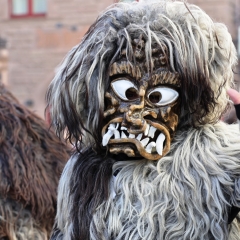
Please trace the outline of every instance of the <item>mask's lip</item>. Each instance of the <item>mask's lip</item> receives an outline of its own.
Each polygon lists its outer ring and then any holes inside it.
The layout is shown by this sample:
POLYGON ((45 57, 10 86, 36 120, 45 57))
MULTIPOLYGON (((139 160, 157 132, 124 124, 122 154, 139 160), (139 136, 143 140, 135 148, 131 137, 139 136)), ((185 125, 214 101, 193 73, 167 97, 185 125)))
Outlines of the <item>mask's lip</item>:
MULTIPOLYGON (((143 146, 140 142, 140 141, 134 138, 114 139, 110 139, 108 143, 108 144, 113 145, 111 144, 116 144, 133 143, 137 148, 141 156, 142 156, 147 159, 152 160, 159 160, 160 158, 168 153, 170 149, 170 135, 166 128, 162 125, 158 123, 153 122, 150 120, 146 119, 146 122, 152 126, 156 128, 160 131, 165 135, 165 144, 163 150, 162 155, 160 155, 157 153, 155 154, 146 152, 145 148, 143 146)), ((103 137, 106 132, 107 127, 112 123, 121 123, 123 120, 122 116, 118 118, 116 118, 108 122, 109 123, 105 125, 102 130, 102 135, 103 137)))

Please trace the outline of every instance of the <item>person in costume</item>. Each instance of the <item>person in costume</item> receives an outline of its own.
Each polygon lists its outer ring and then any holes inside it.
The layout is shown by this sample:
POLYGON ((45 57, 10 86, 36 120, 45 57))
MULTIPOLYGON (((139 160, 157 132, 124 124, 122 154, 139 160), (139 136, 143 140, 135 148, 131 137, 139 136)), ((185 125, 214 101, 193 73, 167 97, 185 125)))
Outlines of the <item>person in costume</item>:
POLYGON ((57 188, 60 175, 70 155, 70 150, 49 128, 43 120, 25 107, 9 92, 5 86, 0 85, 0 187, 0 240, 45 240, 49 239, 53 225, 56 212, 57 188))
POLYGON ((98 17, 79 44, 72 49, 64 60, 50 86, 47 95, 52 121, 58 133, 65 133, 67 137, 76 147, 76 152, 67 163, 60 180, 58 191, 58 208, 51 240, 111 240, 148 239, 171 240, 188 239, 205 240, 235 240, 240 238, 237 214, 240 206, 240 141, 238 124, 228 125, 220 120, 229 105, 227 90, 233 86, 233 68, 237 62, 236 51, 225 24, 214 23, 210 17, 197 6, 178 1, 141 1, 130 3, 118 3, 111 6, 98 17))

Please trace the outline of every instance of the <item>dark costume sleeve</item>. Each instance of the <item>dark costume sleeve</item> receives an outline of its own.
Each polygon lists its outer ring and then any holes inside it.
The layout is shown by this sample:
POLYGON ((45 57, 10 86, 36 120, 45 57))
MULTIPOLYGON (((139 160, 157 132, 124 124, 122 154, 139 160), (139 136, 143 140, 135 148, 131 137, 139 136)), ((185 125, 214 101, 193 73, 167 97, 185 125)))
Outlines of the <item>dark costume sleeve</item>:
POLYGON ((238 105, 233 105, 235 106, 237 118, 240 120, 240 104, 236 104, 238 105))
MULTIPOLYGON (((240 210, 240 209, 234 206, 233 205, 229 213, 228 223, 231 223, 237 215, 240 210)), ((236 104, 238 105, 234 105, 236 112, 237 117, 240 121, 240 104, 236 104)))

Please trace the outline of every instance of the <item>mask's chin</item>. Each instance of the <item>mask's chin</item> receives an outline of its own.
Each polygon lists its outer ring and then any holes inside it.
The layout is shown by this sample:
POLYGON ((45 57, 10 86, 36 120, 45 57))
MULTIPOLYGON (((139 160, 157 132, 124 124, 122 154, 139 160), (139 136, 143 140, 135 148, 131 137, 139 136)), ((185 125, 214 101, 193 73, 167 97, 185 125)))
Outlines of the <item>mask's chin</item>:
POLYGON ((120 154, 124 154, 130 158, 136 158, 140 159, 144 158, 150 160, 157 160, 164 156, 168 152, 170 148, 170 137, 169 133, 165 127, 157 123, 147 120, 147 126, 144 132, 135 135, 130 133, 126 127, 121 126, 122 118, 118 118, 111 121, 103 128, 102 133, 103 138, 102 143, 103 146, 109 145, 109 152, 116 155, 120 154))
POLYGON ((142 156, 134 157, 130 157, 128 156, 124 153, 120 153, 115 155, 114 153, 113 158, 117 161, 132 161, 137 160, 135 161, 139 160, 142 160, 143 158, 142 156))

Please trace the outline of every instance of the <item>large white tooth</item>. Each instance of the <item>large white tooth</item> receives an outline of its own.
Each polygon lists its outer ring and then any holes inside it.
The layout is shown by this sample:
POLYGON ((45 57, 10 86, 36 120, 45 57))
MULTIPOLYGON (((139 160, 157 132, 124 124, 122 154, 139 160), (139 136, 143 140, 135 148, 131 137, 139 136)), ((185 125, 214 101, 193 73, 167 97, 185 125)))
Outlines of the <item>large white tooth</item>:
POLYGON ((135 138, 135 135, 133 134, 129 134, 129 138, 135 138))
POLYGON ((127 128, 122 126, 121 129, 122 130, 127 130, 127 128))
POLYGON ((138 135, 136 139, 140 141, 142 137, 143 134, 142 133, 138 135))
POLYGON ((144 139, 140 141, 142 144, 144 148, 148 143, 150 138, 144 138, 144 139))
POLYGON ((108 130, 115 130, 116 128, 116 124, 114 123, 110 123, 112 124, 109 124, 108 130))
POLYGON ((120 138, 120 134, 118 130, 117 129, 119 125, 119 123, 115 124, 116 123, 112 123, 110 124, 109 125, 108 130, 113 132, 114 136, 115 139, 119 139, 120 138))
POLYGON ((149 130, 148 136, 152 138, 154 138, 155 131, 157 130, 155 127, 151 126, 149 130))
POLYGON ((107 134, 106 132, 105 135, 103 137, 102 141, 102 145, 105 146, 107 145, 111 137, 113 136, 114 132, 112 130, 108 130, 107 134))
POLYGON ((151 153, 152 152, 152 148, 155 147, 156 147, 156 143, 154 142, 150 142, 145 149, 147 151, 145 152, 151 153))
POLYGON ((144 135, 147 136, 148 134, 150 125, 148 123, 144 132, 144 135))
POLYGON ((156 149, 159 155, 162 155, 163 147, 163 143, 165 139, 165 136, 162 132, 158 137, 156 141, 156 149))
POLYGON ((122 140, 123 138, 127 138, 127 137, 124 132, 121 132, 121 136, 122 140))
POLYGON ((115 129, 114 132, 114 137, 115 139, 119 139, 120 138, 120 134, 119 131, 115 129))

